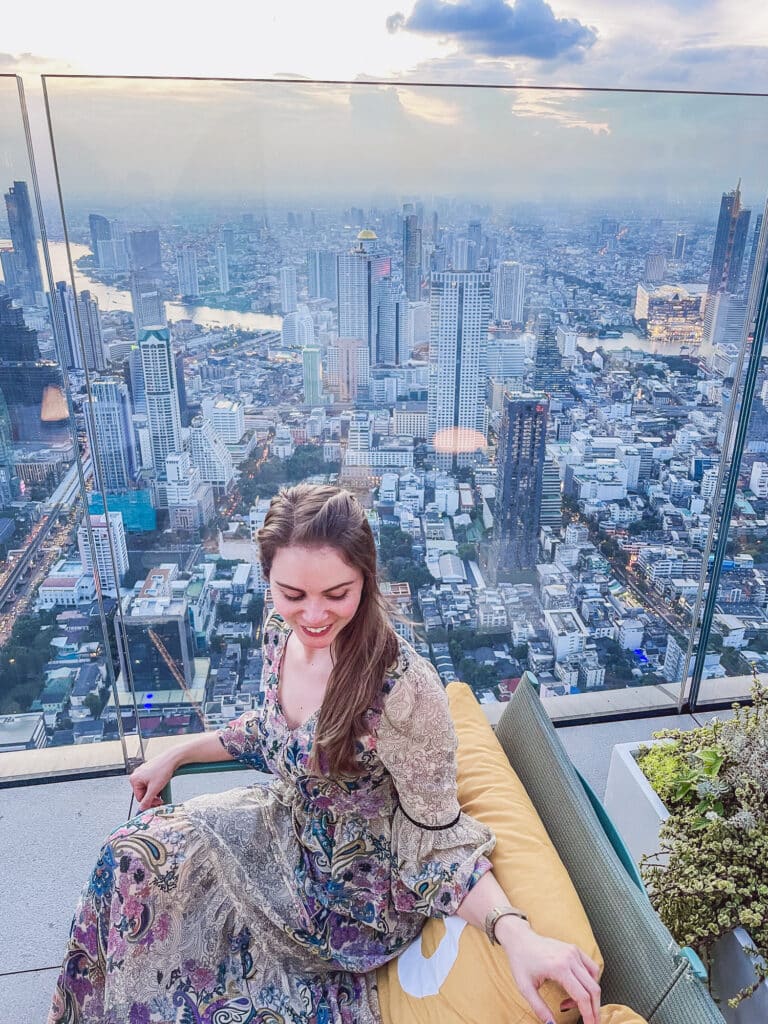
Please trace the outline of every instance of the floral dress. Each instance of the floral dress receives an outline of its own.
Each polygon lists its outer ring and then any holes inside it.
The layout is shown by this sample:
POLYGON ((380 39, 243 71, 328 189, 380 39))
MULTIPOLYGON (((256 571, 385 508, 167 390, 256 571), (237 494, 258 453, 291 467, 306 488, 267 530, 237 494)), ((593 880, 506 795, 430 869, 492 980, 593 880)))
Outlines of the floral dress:
POLYGON ((443 688, 432 666, 404 643, 375 704, 367 713, 367 733, 356 743, 361 775, 335 778, 310 772, 308 764, 317 712, 298 728, 289 728, 278 698, 279 670, 290 628, 274 613, 265 628, 265 704, 220 731, 221 743, 233 757, 273 776, 263 783, 143 812, 110 834, 78 904, 48 1024, 381 1024, 375 969, 395 956, 418 935, 426 917, 452 915, 475 882, 491 867, 487 857, 495 842, 492 831, 460 811, 456 791, 455 761, 456 739, 443 688))

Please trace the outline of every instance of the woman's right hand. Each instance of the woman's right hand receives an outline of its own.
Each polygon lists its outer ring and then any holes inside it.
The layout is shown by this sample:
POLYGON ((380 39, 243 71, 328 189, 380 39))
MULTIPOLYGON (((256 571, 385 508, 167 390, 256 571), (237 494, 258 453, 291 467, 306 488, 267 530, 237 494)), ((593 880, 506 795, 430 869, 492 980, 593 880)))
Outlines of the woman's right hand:
POLYGON ((162 754, 142 764, 133 771, 129 778, 134 795, 138 803, 139 810, 144 810, 163 805, 163 801, 160 795, 163 789, 172 778, 176 765, 162 754))

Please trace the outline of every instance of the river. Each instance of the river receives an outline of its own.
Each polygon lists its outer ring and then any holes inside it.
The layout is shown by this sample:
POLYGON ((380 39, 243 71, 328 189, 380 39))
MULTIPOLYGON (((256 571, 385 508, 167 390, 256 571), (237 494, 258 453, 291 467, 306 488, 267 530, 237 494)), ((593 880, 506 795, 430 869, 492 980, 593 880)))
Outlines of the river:
MULTIPOLYGON (((166 302, 166 308, 169 321, 189 320, 201 326, 213 329, 230 327, 253 331, 280 331, 282 324, 282 316, 245 312, 206 306, 190 306, 176 302, 166 302)), ((101 311, 123 310, 132 311, 130 291, 92 280, 75 265, 75 281, 78 290, 87 289, 96 297, 101 311)), ((65 242, 49 242, 49 248, 54 280, 70 280, 65 242)), ((70 247, 74 261, 91 252, 90 247, 73 242, 70 247)), ((10 241, 0 240, 0 247, 11 245, 10 241)), ((40 249, 41 265, 44 269, 41 249, 40 249)))

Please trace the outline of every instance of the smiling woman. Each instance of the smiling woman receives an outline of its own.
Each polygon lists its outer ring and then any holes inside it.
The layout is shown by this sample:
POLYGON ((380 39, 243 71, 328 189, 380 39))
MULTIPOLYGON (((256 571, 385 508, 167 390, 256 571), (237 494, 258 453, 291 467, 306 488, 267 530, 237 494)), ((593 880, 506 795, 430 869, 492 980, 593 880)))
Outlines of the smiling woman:
POLYGON ((590 1024, 598 1021, 597 966, 577 948, 533 933, 524 915, 509 906, 486 857, 496 843, 493 831, 461 811, 456 784, 456 739, 445 692, 432 666, 399 640, 387 620, 377 582, 375 545, 364 509, 349 492, 326 486, 300 485, 280 492, 272 501, 258 537, 263 568, 273 588, 276 608, 264 627, 265 697, 263 708, 247 713, 216 734, 198 737, 135 770, 130 780, 143 812, 109 836, 77 911, 48 1024, 140 1021, 144 1024, 172 1024, 182 1007, 188 1020, 271 1020, 285 1024, 381 1024, 374 969, 394 958, 419 934, 426 918, 456 914, 502 945, 515 980, 537 1014, 550 1015, 536 988, 545 977, 557 977, 590 1024), (180 763, 219 760, 225 755, 273 773, 274 782, 159 808, 158 794, 180 763))

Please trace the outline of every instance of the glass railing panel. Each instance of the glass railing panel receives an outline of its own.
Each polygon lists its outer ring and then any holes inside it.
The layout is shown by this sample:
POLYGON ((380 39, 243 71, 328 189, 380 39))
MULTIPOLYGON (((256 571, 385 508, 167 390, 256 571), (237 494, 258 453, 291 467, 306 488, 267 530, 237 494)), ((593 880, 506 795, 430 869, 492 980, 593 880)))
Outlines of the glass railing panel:
POLYGON ((697 631, 707 590, 710 530, 735 368, 746 343, 731 324, 748 274, 749 237, 739 213, 722 249, 721 198, 740 182, 745 205, 758 206, 765 188, 766 106, 761 98, 346 84, 51 78, 45 84, 76 284, 113 311, 109 368, 94 372, 89 395, 100 507, 120 517, 121 634, 127 651, 115 703, 137 708, 143 734, 170 736, 217 725, 260 701, 260 625, 270 598, 253 540, 276 488, 305 479, 338 482, 354 490, 369 508, 388 598, 406 620, 398 622, 445 680, 465 678, 483 701, 503 700, 526 668, 537 674, 542 693, 586 702, 590 715, 675 707, 700 647, 697 631))
POLYGON ((57 294, 54 276, 64 276, 61 261, 53 264, 40 214, 43 203, 28 142, 28 118, 20 81, 10 76, 0 76, 0 161, 4 199, 0 215, 0 781, 72 773, 86 765, 121 769, 130 752, 121 725, 110 726, 101 715, 115 690, 114 643, 110 648, 107 617, 109 602, 93 577, 92 537, 83 529, 82 514, 92 486, 91 459, 82 422, 82 375, 77 370, 79 329, 64 291, 57 294), (99 758, 92 755, 95 741, 106 741, 99 758))

